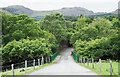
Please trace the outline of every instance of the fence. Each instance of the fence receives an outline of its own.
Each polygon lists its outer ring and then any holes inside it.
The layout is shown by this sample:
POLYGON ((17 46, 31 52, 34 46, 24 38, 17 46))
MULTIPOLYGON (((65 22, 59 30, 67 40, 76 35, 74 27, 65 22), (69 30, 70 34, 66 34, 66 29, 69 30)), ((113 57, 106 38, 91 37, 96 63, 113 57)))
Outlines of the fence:
POLYGON ((14 77, 15 74, 14 69, 22 68, 24 68, 19 71, 25 71, 26 74, 27 72, 27 70, 31 69, 27 67, 33 67, 34 71, 36 68, 36 66, 40 67, 40 66, 45 64, 48 63, 52 62, 56 57, 57 57, 58 53, 57 51, 53 56, 49 57, 42 57, 38 59, 30 60, 26 60, 23 62, 9 65, 5 66, 2 66, 2 72, 6 72, 7 71, 12 70, 12 73, 13 77, 14 77))
POLYGON ((57 52, 51 57, 51 61, 52 61, 58 56, 58 52, 57 52))
POLYGON ((85 65, 86 63, 87 66, 93 68, 91 69, 97 68, 95 69, 99 69, 99 72, 106 71, 110 72, 109 73, 109 75, 113 75, 113 70, 112 61, 110 61, 106 63, 104 61, 103 64, 101 59, 87 58, 80 56, 76 55, 73 51, 72 54, 72 55, 76 61, 76 62, 81 63, 85 65), (95 63, 97 66, 95 68, 95 63), (106 69, 106 67, 107 67, 107 68, 106 69))
POLYGON ((72 55, 75 59, 77 63, 78 61, 78 55, 73 52, 72 51, 72 55))

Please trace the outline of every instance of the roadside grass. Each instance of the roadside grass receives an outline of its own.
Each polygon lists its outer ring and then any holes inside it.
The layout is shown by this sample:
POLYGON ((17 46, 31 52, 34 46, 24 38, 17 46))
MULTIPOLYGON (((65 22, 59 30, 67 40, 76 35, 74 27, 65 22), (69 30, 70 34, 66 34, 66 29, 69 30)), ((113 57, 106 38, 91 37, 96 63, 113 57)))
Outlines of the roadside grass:
MULTIPOLYGON (((86 62, 85 64, 81 63, 80 64, 80 65, 85 67, 91 70, 96 72, 97 73, 101 75, 110 75, 110 63, 106 63, 106 62, 101 64, 101 71, 100 73, 99 66, 99 62, 95 62, 94 65, 94 70, 92 67, 92 63, 89 63, 89 67, 86 62)), ((120 63, 116 62, 113 62, 112 65, 113 71, 113 75, 119 75, 120 77, 120 71, 118 71, 120 68, 118 68, 120 64, 120 63)))
MULTIPOLYGON (((40 66, 35 66, 35 70, 34 71, 34 67, 33 66, 29 67, 26 67, 31 69, 27 70, 27 73, 25 73, 25 71, 20 72, 20 70, 25 69, 25 68, 14 69, 14 75, 27 75, 28 74, 35 71, 40 69, 44 67, 49 65, 54 64, 54 60, 53 62, 42 65, 39 67, 40 66)), ((12 70, 11 70, 4 72, 0 73, 0 75, 2 75, 4 77, 5 75, 11 75, 12 77, 12 70)), ((9 77, 10 77, 11 76, 9 76, 9 77)), ((17 76, 17 77, 18 77, 19 76, 17 76)))
MULTIPOLYGON (((25 73, 25 71, 20 72, 20 70, 25 69, 25 68, 22 68, 14 69, 14 77, 21 77, 30 73, 38 70, 46 66, 48 66, 55 63, 56 59, 55 58, 52 62, 44 64, 45 65, 40 65, 40 68, 39 66, 35 66, 35 70, 33 66, 29 67, 27 67, 27 68, 31 68, 27 70, 27 73, 25 73)), ((7 70, 9 71, 1 72, 0 73, 0 77, 2 76, 3 77, 12 77, 12 70, 7 70)))

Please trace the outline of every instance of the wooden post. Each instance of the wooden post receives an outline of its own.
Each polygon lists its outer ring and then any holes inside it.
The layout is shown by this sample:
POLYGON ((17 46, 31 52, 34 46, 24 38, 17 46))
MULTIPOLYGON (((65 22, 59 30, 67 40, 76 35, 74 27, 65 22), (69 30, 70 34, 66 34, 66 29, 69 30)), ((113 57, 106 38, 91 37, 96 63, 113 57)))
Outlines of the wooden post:
POLYGON ((82 60, 82 56, 81 59, 81 63, 83 63, 82 60))
POLYGON ((85 57, 83 58, 84 60, 84 65, 85 63, 85 57))
POLYGON ((4 71, 7 71, 7 67, 6 70, 4 71))
POLYGON ((48 58, 47 56, 47 63, 49 63, 48 58))
POLYGON ((42 58, 40 58, 40 65, 42 65, 42 58))
POLYGON ((38 59, 38 65, 40 68, 40 59, 38 59))
POLYGON ((101 73, 101 59, 99 59, 99 67, 101 73))
POLYGON ((50 56, 49 58, 49 64, 50 62, 50 56))
POLYGON ((41 59, 41 66, 42 64, 42 57, 41 59))
POLYGON ((14 64, 11 65, 12 69, 12 77, 14 77, 14 64))
POLYGON ((43 65, 44 63, 44 57, 42 58, 43 60, 43 65))
POLYGON ((25 73, 27 73, 27 59, 25 62, 25 73))
POLYGON ((92 57, 92 68, 94 68, 94 59, 92 57))
POLYGON ((50 57, 50 63, 51 61, 51 55, 50 57))
POLYGON ((112 77, 112 61, 110 61, 110 74, 112 77))
POLYGON ((42 55, 42 60, 41 61, 43 66, 44 62, 44 59, 42 55))
POLYGON ((33 66, 35 70, 35 58, 33 61, 33 66))
POLYGON ((47 62, 47 56, 46 58, 46 64, 47 62))
POLYGON ((89 58, 87 58, 87 64, 89 67, 89 58))

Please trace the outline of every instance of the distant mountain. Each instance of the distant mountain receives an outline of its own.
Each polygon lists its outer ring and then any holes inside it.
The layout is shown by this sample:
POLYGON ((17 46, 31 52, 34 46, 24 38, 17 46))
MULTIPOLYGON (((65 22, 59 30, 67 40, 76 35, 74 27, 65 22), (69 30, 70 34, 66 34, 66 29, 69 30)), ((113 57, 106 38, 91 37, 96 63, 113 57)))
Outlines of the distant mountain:
POLYGON ((71 8, 63 8, 59 10, 55 10, 58 12, 64 14, 64 16, 80 16, 80 14, 83 14, 84 16, 93 15, 95 13, 92 11, 90 11, 87 9, 79 7, 73 7, 71 8))
POLYGON ((8 11, 4 10, 0 8, 0 11, 3 11, 1 12, 11 15, 13 14, 8 11))
MULTIPOLYGON (((35 17, 44 16, 48 14, 57 13, 61 13, 65 16, 80 16, 80 14, 83 14, 84 16, 95 15, 108 14, 103 12, 94 13, 94 12, 84 8, 80 7, 74 7, 68 8, 68 7, 57 10, 45 11, 37 11, 27 8, 23 6, 17 5, 13 5, 15 6, 10 6, 2 8, 2 11, 6 12, 5 13, 18 15, 21 14, 26 14, 31 17, 35 17)), ((116 14, 116 10, 115 12, 110 13, 112 14, 116 14)))
POLYGON ((30 9, 23 6, 17 5, 13 5, 15 6, 10 6, 3 8, 2 9, 7 11, 13 14, 19 15, 20 14, 28 14, 26 15, 31 16, 32 15, 34 11, 30 9))
POLYGON ((116 14, 120 14, 120 9, 118 9, 112 12, 110 13, 116 14))
POLYGON ((20 14, 26 14, 31 17, 41 16, 45 16, 47 14, 58 13, 56 12, 61 13, 65 16, 80 16, 78 15, 83 14, 85 16, 89 15, 93 15, 95 13, 92 11, 90 11, 84 8, 79 7, 67 8, 63 8, 58 10, 44 11, 38 11, 32 10, 23 6, 17 5, 13 5, 15 6, 10 6, 2 8, 2 9, 7 11, 13 14, 19 15, 20 14))

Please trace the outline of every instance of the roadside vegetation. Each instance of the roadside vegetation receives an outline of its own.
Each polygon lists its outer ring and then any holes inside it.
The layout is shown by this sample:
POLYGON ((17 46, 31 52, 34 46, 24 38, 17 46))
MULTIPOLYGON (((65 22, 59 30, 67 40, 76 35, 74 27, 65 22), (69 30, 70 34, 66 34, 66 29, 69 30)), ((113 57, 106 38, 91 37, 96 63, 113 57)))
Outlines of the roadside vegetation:
POLYGON ((33 18, 28 17, 28 16, 23 14, 19 15, 7 15, 3 13, 0 13, 2 16, 2 65, 8 65, 24 61, 26 60, 37 59, 43 56, 51 57, 49 56, 51 56, 60 49, 63 45, 63 43, 69 45, 67 46, 73 47, 76 51, 75 53, 82 56, 99 59, 100 57, 103 61, 109 59, 118 61, 118 55, 120 55, 120 46, 119 48, 120 40, 120 22, 118 16, 112 16, 96 17, 90 16, 92 17, 83 17, 85 16, 81 15, 78 17, 73 17, 67 16, 69 17, 64 17, 62 14, 58 13, 47 15, 42 19, 38 21, 34 21, 33 18))
MULTIPOLYGON (((101 67, 101 71, 100 73, 99 66, 99 62, 95 62, 94 65, 94 70, 92 67, 92 62, 91 64, 90 62, 88 67, 87 63, 83 64, 79 64, 91 70, 96 72, 97 73, 106 77, 105 75, 110 75, 110 70, 109 66, 110 68, 110 63, 108 62, 103 62, 101 67)), ((118 66, 119 66, 118 62, 113 62, 112 64, 113 70, 112 68, 113 72, 112 74, 115 75, 120 75, 118 66)))

